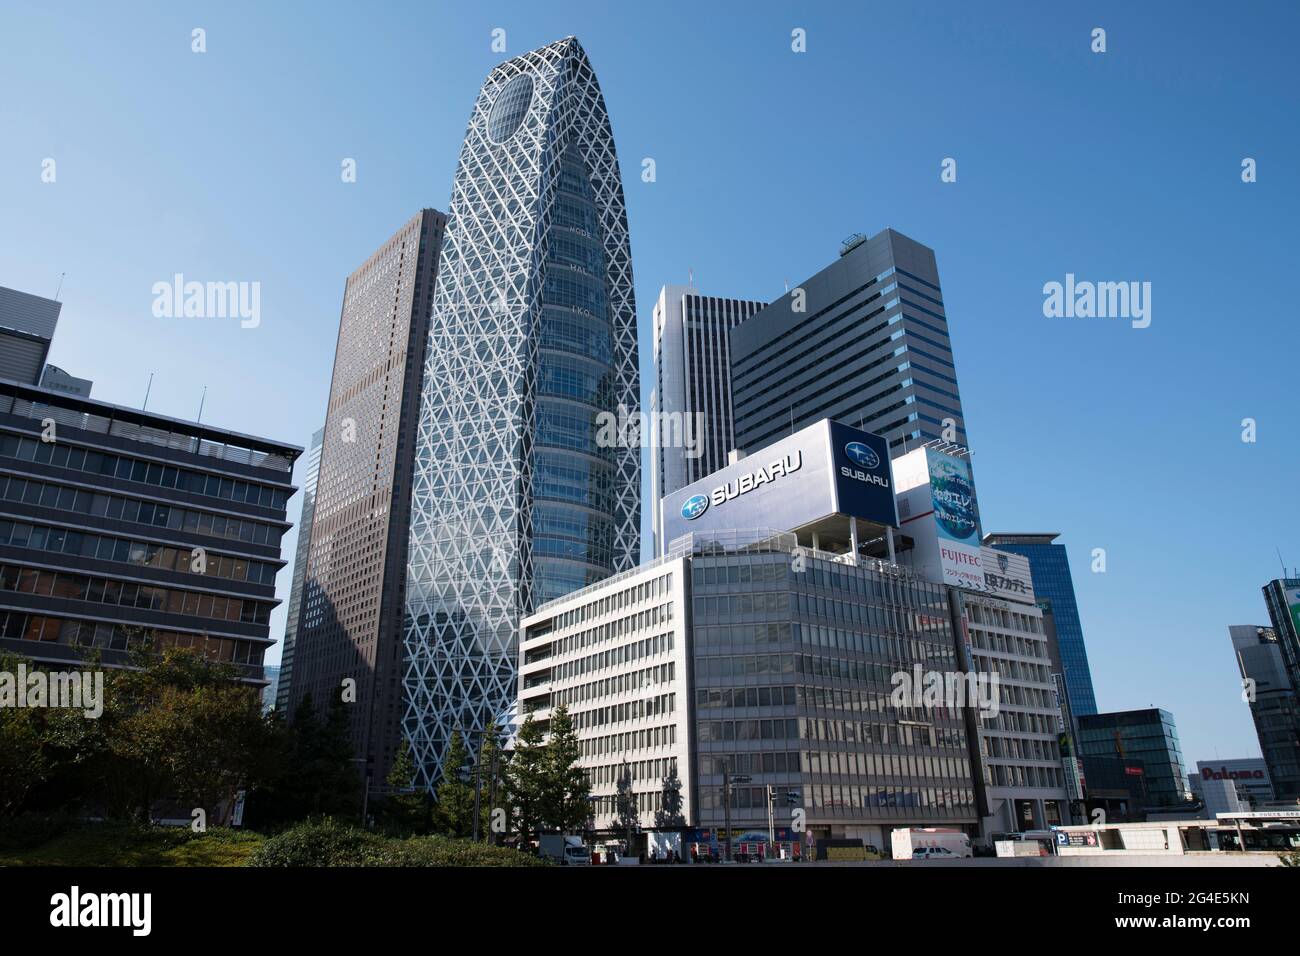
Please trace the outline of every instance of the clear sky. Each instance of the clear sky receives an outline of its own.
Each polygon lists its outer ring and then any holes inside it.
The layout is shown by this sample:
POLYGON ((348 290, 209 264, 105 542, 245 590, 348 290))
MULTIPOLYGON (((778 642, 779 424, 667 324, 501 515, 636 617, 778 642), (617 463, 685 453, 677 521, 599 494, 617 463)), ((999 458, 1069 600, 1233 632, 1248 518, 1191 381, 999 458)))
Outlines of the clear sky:
POLYGON ((1293 41, 1300 16, 1292 3, 591 3, 0 3, 0 284, 51 297, 66 271, 53 362, 95 382, 95 398, 138 406, 154 371, 150 409, 192 419, 206 384, 205 422, 305 445, 323 418, 345 276, 422 206, 446 207, 465 124, 481 80, 499 60, 573 33, 584 43, 604 90, 624 171, 645 366, 650 309, 661 284, 694 278, 705 293, 771 299, 832 261, 843 236, 892 227, 936 249, 987 530, 1058 530, 1070 552, 1100 708, 1166 707, 1175 714, 1187 761, 1259 755, 1227 637, 1228 624, 1266 622, 1260 586, 1300 559, 1300 528, 1293 499, 1300 454, 1295 421, 1297 243, 1300 88, 1295 81, 1293 41), (154 318, 151 286, 179 272, 194 280, 261 282, 261 326, 244 330, 236 320, 154 318), (1045 318, 1043 285, 1065 278, 1152 283, 1150 328, 1115 319, 1045 318), (1242 183, 1242 158, 1257 159, 1258 182, 1242 183), (1106 29, 1106 53, 1090 52, 1092 28, 1106 29), (194 27, 206 29, 207 53, 190 52, 194 27), (357 160, 357 183, 341 182, 342 159, 357 160), (957 160, 957 182, 940 182, 941 161, 957 160), (1105 548, 1106 573, 1090 570, 1092 549, 1105 548), (642 158, 655 159, 657 182, 641 181, 642 158), (807 52, 791 51, 793 29, 806 29, 807 52), (1245 417, 1257 420, 1257 442, 1241 441, 1245 417), (491 51, 493 29, 506 30, 506 54, 491 51), (42 161, 53 158, 57 179, 42 183, 42 161))

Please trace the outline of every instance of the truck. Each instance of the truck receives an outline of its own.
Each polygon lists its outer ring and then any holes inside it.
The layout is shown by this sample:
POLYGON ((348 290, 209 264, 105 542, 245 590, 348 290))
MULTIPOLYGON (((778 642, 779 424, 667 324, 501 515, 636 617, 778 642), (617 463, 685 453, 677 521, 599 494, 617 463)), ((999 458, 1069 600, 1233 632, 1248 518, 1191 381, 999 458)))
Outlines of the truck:
POLYGON ((892 831, 892 855, 894 860, 920 860, 969 858, 973 856, 969 836, 961 830, 950 828, 897 828, 892 831))
POLYGON ((590 865, 591 861, 589 852, 580 836, 568 834, 556 833, 554 834, 543 834, 539 837, 538 852, 540 857, 562 865, 590 865))

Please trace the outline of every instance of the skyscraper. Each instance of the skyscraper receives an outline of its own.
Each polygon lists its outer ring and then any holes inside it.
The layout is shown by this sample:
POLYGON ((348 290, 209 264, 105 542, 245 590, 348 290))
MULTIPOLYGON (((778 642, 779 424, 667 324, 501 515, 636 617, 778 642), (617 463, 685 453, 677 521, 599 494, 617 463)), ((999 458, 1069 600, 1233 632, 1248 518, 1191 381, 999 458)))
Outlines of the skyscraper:
POLYGON ((639 379, 631 259, 620 172, 603 97, 584 50, 570 37, 502 63, 489 74, 474 104, 457 168, 429 337, 417 443, 406 620, 405 733, 424 784, 436 781, 451 732, 481 730, 515 701, 517 624, 534 606, 636 565, 640 549, 640 443, 599 440, 602 413, 639 412, 639 379))
POLYGON ((666 542, 659 540, 659 509, 661 498, 725 466, 729 450, 736 448, 732 409, 730 330, 764 307, 762 302, 700 295, 693 287, 663 286, 653 312, 655 384, 651 395, 652 419, 657 429, 651 448, 650 503, 654 513, 655 555, 663 552, 666 542))
POLYGON ((276 709, 283 714, 289 708, 297 631, 300 618, 302 596, 310 547, 315 499, 324 434, 323 427, 313 434, 305 462, 305 473, 302 486, 303 497, 296 550, 282 648, 281 663, 274 701, 276 709))
POLYGON ((1233 625, 1228 628, 1244 686, 1244 698, 1249 704, 1261 751, 1278 798, 1289 799, 1300 797, 1300 696, 1287 668, 1282 646, 1275 628, 1250 625, 1233 625))
POLYGON ((987 546, 1025 556, 1030 562, 1034 588, 1039 600, 1049 602, 1055 625, 1070 709, 1075 718, 1097 713, 1097 706, 1067 554, 1064 545, 1055 544, 1057 533, 991 533, 984 536, 983 543, 987 546))
POLYGON ((293 654, 288 703, 290 714, 309 692, 318 711, 343 692, 344 679, 356 681, 351 723, 354 745, 370 787, 383 785, 400 739, 403 612, 415 435, 430 311, 446 217, 436 210, 424 209, 409 220, 346 280, 314 502, 308 555, 293 654))
POLYGON ((857 235, 844 243, 838 259, 731 331, 732 379, 736 443, 749 454, 822 418, 830 418, 888 438, 891 448, 909 448, 930 440, 969 446, 945 312, 933 250, 889 228, 866 240, 857 235))

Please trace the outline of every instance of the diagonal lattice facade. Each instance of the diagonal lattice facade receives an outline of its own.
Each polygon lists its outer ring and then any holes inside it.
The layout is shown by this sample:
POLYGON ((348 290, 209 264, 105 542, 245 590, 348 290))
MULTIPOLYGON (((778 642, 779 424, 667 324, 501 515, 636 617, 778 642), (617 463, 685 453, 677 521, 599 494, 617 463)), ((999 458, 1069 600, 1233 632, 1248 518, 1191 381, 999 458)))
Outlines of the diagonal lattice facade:
POLYGON ((435 785, 451 733, 479 731, 511 708, 517 696, 517 623, 537 605, 636 565, 640 551, 640 451, 637 443, 598 442, 598 415, 639 410, 639 370, 630 248, 620 173, 604 99, 584 51, 572 37, 502 63, 489 74, 474 106, 456 172, 429 335, 416 448, 405 625, 404 734, 409 741, 422 786, 435 785))

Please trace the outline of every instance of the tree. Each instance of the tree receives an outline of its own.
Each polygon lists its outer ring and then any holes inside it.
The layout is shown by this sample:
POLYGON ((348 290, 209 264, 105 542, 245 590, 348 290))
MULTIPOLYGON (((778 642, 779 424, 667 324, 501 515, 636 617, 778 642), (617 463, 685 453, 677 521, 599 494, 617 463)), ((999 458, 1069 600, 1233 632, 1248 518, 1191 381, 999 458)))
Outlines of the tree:
POLYGON ((630 765, 624 760, 620 768, 615 799, 615 814, 617 827, 625 833, 628 853, 632 852, 635 832, 639 822, 639 815, 636 797, 633 788, 630 765))
POLYGON ((472 834, 473 820, 474 789, 472 783, 466 783, 462 776, 470 762, 469 752, 459 731, 453 731, 443 760, 442 779, 436 790, 436 817, 440 829, 451 836, 464 837, 472 834))
POLYGON ((259 765, 257 757, 270 741, 273 730, 262 713, 258 690, 240 682, 232 666, 210 661, 196 651, 168 648, 159 656, 146 648, 137 648, 131 661, 135 669, 115 671, 105 683, 106 747, 113 758, 109 770, 121 791, 128 795, 135 815, 147 821, 157 800, 174 798, 192 806, 214 809, 220 805, 228 812, 233 806, 237 792, 251 784, 259 765))
POLYGON ((510 805, 505 777, 505 756, 502 751, 499 730, 494 720, 483 733, 478 762, 482 791, 480 832, 486 835, 487 842, 496 843, 497 832, 492 827, 494 810, 500 808, 505 811, 505 830, 509 831, 512 821, 513 809, 510 805))
POLYGON ((655 827, 664 830, 679 830, 685 827, 686 823, 682 810, 683 805, 682 786, 674 763, 662 782, 660 806, 655 815, 655 827))
POLYGON ((505 774, 506 785, 509 801, 515 808, 521 842, 533 839, 542 824, 545 788, 546 749, 543 741, 544 733, 530 713, 525 719, 518 733, 514 752, 505 774))
POLYGON ((585 825, 589 812, 590 783, 584 771, 578 764, 581 754, 581 748, 573 722, 566 706, 562 705, 553 712, 550 723, 550 738, 547 744, 545 762, 545 788, 543 822, 550 828, 565 831, 581 829, 585 825))
POLYGON ((399 832, 406 833, 422 831, 425 820, 425 813, 428 796, 426 791, 415 786, 416 769, 407 739, 403 739, 386 780, 387 792, 384 804, 384 811, 390 825, 399 832))

